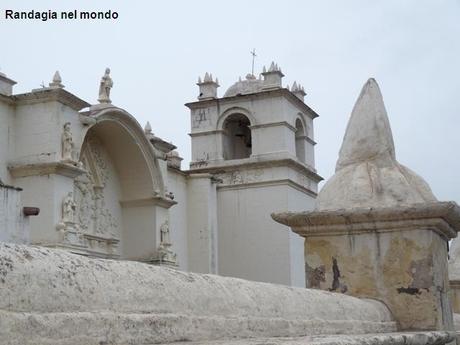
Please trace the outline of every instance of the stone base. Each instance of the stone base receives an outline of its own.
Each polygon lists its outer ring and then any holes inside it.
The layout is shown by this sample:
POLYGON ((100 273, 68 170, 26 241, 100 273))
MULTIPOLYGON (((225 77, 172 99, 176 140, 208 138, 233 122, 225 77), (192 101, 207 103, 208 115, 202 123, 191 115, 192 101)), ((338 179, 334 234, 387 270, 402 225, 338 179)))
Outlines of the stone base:
POLYGON ((397 328, 388 309, 383 303, 372 300, 364 300, 339 294, 217 276, 195 274, 136 262, 88 258, 61 250, 52 250, 41 247, 0 244, 0 344, 5 345, 21 345, 158 344, 184 341, 211 342, 228 339, 287 337, 300 337, 316 335, 381 333, 394 332, 397 328))
POLYGON ((296 213, 285 213, 272 215, 274 219, 291 227, 293 231, 305 237, 307 287, 343 293, 355 296, 379 299, 389 307, 398 322, 400 330, 453 330, 452 310, 448 294, 449 290, 447 259, 447 243, 449 239, 456 236, 456 230, 460 228, 460 208, 453 202, 440 202, 427 204, 415 204, 410 207, 398 207, 358 209, 296 213))

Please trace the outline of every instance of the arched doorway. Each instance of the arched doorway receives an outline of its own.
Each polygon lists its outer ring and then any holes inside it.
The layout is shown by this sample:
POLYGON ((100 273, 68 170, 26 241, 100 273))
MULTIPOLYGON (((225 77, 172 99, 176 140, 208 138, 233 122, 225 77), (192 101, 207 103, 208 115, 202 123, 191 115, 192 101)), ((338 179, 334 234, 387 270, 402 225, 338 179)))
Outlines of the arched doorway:
POLYGON ((232 114, 225 119, 223 126, 223 155, 225 160, 237 159, 241 159, 250 157, 252 150, 252 142, 250 125, 251 125, 249 120, 244 114, 232 114))

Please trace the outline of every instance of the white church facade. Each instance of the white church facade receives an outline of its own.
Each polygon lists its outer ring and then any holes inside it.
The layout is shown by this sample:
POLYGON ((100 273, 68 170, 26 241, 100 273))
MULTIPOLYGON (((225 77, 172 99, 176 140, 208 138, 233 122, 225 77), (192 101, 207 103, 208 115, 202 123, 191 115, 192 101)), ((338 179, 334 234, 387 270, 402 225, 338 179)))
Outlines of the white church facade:
POLYGON ((278 210, 299 211, 314 207, 318 182, 322 179, 315 171, 313 121, 318 115, 304 103, 305 91, 296 83, 291 90, 282 86, 283 74, 275 63, 258 78, 250 75, 231 86, 221 98, 217 96, 218 81, 208 74, 198 82, 199 94, 197 101, 185 104, 190 110, 192 161, 189 169, 184 168, 174 145, 154 135, 149 124, 142 128, 132 114, 113 105, 110 98, 110 90, 113 84, 108 68, 101 81, 98 104, 92 105, 65 90, 58 72, 49 86, 21 94, 13 94, 14 81, 4 75, 0 75, 0 182, 2 210, 0 217, 0 241, 33 244, 53 248, 63 248, 71 252, 91 257, 132 260, 176 267, 180 270, 221 275, 305 287, 304 239, 271 219, 270 213, 278 210))
POLYGON ((454 202, 438 201, 423 178, 398 162, 391 128, 379 86, 372 77, 365 83, 352 111, 337 162, 336 171, 318 194, 317 185, 322 178, 315 172, 313 122, 318 115, 304 103, 305 92, 300 85, 282 88, 282 71, 274 63, 257 78, 251 74, 231 86, 222 97, 217 97, 218 81, 208 74, 198 80, 199 100, 185 104, 190 110, 192 160, 189 169, 183 169, 174 145, 154 135, 149 123, 143 129, 130 113, 111 104, 110 94, 113 83, 108 68, 100 82, 98 104, 92 105, 65 90, 58 72, 49 86, 23 94, 12 94, 14 81, 0 74, 0 345, 180 344, 368 345, 450 345, 460 343, 460 253, 458 240, 454 240, 449 258, 448 244, 460 229, 460 207, 454 202))

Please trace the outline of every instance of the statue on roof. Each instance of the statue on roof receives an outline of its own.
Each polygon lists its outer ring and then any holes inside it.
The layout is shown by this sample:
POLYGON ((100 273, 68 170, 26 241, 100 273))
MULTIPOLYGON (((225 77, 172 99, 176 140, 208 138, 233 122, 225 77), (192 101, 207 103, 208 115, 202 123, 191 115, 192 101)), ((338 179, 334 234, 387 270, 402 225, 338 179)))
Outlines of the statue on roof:
POLYGON ((98 99, 99 103, 111 103, 110 96, 110 91, 113 86, 113 82, 111 77, 110 76, 110 69, 106 68, 104 76, 101 79, 99 90, 99 97, 98 99))

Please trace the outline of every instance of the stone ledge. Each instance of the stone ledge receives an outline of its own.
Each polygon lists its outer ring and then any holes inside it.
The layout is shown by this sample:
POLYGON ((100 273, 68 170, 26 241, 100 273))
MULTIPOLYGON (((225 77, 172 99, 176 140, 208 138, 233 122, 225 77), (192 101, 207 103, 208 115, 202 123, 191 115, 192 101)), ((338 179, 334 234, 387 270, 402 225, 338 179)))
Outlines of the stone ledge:
POLYGON ((63 89, 59 88, 44 88, 42 89, 38 89, 28 93, 14 95, 12 97, 18 105, 40 103, 42 102, 57 101, 68 106, 73 109, 77 111, 90 106, 90 104, 69 92, 63 89))
POLYGON ((269 167, 267 168, 278 167, 289 167, 310 178, 312 181, 317 183, 323 180, 321 176, 317 174, 315 168, 300 162, 292 157, 288 157, 284 156, 278 157, 259 155, 248 158, 232 160, 200 161, 195 161, 190 163, 191 167, 189 170, 185 170, 186 173, 223 173, 230 172, 242 169, 246 170, 269 167))
POLYGON ((37 176, 55 174, 62 175, 67 177, 74 178, 86 172, 85 170, 77 166, 77 165, 65 162, 48 162, 46 163, 18 164, 12 164, 7 167, 13 177, 18 178, 18 177, 37 176))
POLYGON ((415 204, 413 206, 403 207, 368 208, 345 209, 329 211, 293 212, 272 213, 272 218, 279 223, 292 227, 293 231, 305 237, 328 235, 339 235, 370 232, 387 232, 425 228, 437 232, 448 239, 456 237, 460 227, 460 207, 454 202, 433 202, 435 203, 415 204))
POLYGON ((278 88, 278 89, 262 91, 253 93, 234 96, 218 98, 207 100, 197 101, 191 102, 184 104, 190 109, 198 109, 208 107, 217 103, 220 107, 226 104, 231 104, 235 102, 242 102, 248 100, 264 98, 269 98, 279 96, 283 96, 287 99, 292 103, 302 108, 306 115, 313 119, 319 116, 316 112, 301 100, 288 90, 284 88, 278 88))
MULTIPOLYGON (((357 320, 293 320, 281 318, 202 316, 181 314, 129 313, 119 313, 110 311, 92 312, 57 312, 53 313, 25 312, 15 312, 0 310, 0 323, 3 327, 0 331, 0 339, 11 339, 10 345, 76 345, 99 344, 105 341, 109 344, 119 345, 132 344, 159 344, 175 342, 192 341, 198 344, 214 344, 220 340, 224 344, 228 341, 236 341, 236 344, 254 344, 247 341, 255 341, 261 337, 265 339, 273 337, 291 337, 285 339, 298 339, 302 340, 301 344, 311 344, 305 339, 316 339, 315 335, 336 334, 345 334, 336 338, 353 339, 353 337, 344 335, 380 332, 395 332, 395 322, 377 322, 357 320), (305 336, 310 335, 306 338, 291 338, 297 335, 305 336)), ((356 336, 355 340, 360 340, 366 336, 356 336)), ((372 335, 370 339, 384 335, 372 335)), ((370 344, 384 344, 378 342, 370 344)), ((322 337, 317 339, 328 339, 322 337)))
MULTIPOLYGON (((263 338, 230 340, 195 342, 186 342, 186 344, 193 345, 441 345, 446 344, 454 340, 456 335, 454 332, 415 332, 411 333, 394 333, 363 335, 344 335, 322 336, 313 336, 294 338, 263 338)), ((172 343, 169 345, 180 345, 185 343, 183 342, 179 343, 172 343)))

